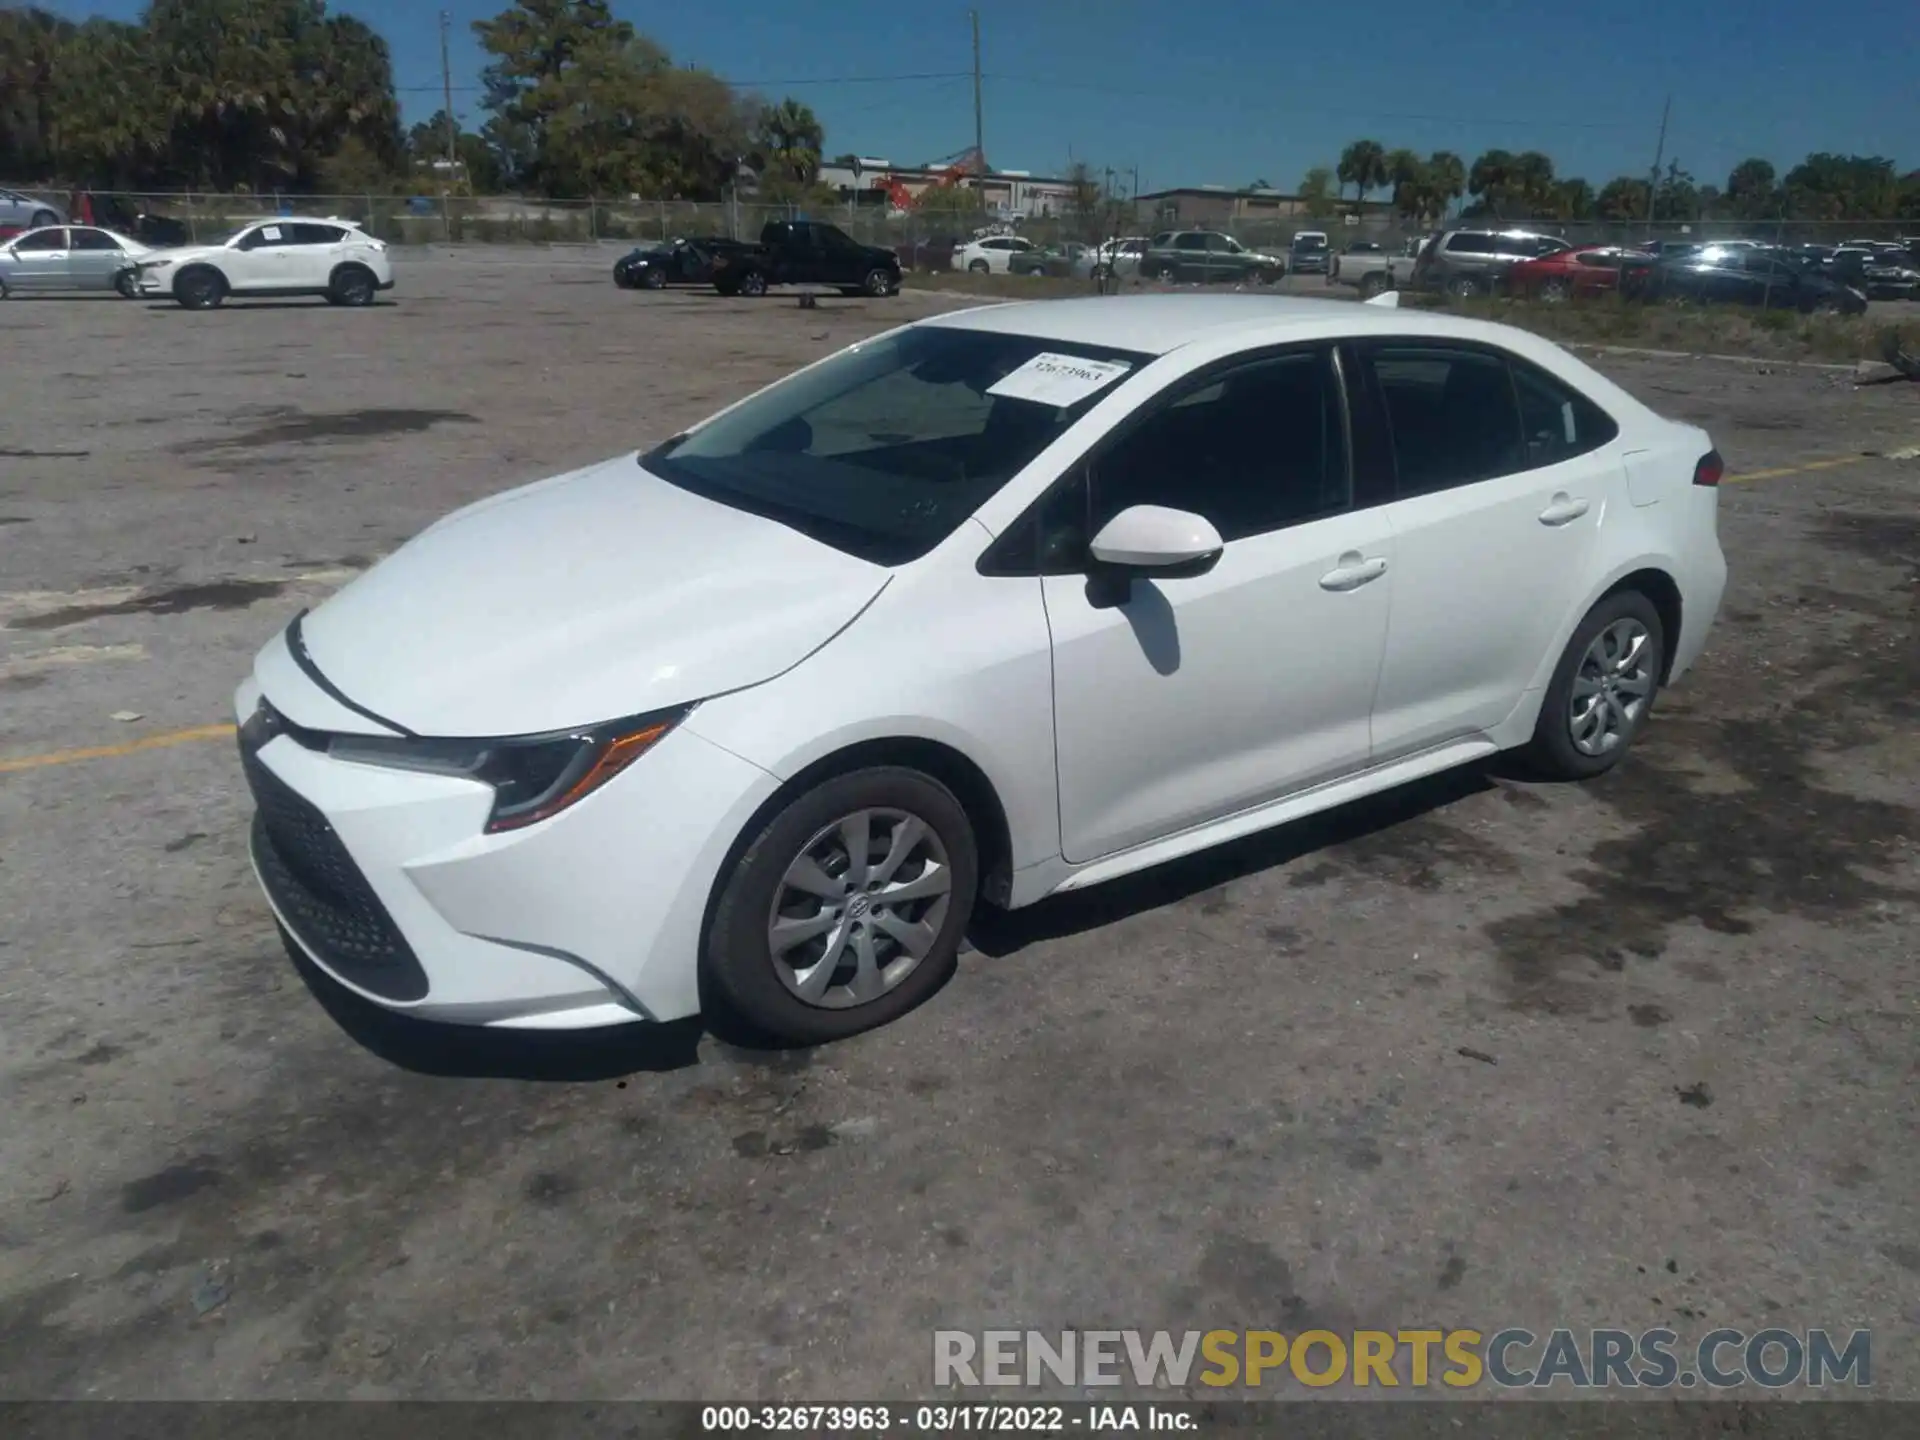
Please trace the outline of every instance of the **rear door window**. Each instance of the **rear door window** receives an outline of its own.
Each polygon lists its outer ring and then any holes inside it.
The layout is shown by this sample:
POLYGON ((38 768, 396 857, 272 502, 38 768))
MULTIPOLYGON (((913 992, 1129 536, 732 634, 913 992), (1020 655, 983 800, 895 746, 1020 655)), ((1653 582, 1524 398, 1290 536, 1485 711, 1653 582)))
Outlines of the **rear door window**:
POLYGON ((1472 232, 1461 232, 1455 234, 1448 239, 1445 246, 1446 251, 1451 254, 1485 255, 1494 253, 1493 237, 1484 233, 1472 232))
POLYGON ((1594 403, 1527 362, 1511 358, 1508 362, 1520 410, 1525 443, 1525 469, 1544 468, 1592 451, 1618 437, 1618 426, 1594 403))
POLYGON ((1503 359, 1492 352, 1436 345, 1388 343, 1367 347, 1362 353, 1387 419, 1396 476, 1396 496, 1403 499, 1491 479, 1529 468, 1515 389, 1503 359))

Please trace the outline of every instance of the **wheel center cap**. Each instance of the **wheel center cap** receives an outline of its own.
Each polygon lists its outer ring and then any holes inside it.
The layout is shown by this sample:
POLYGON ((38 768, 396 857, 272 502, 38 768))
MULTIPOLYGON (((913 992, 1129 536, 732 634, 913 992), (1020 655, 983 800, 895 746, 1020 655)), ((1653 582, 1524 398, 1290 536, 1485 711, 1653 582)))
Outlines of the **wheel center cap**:
POLYGON ((866 918, 871 909, 871 902, 866 894, 855 894, 848 903, 847 912, 849 919, 859 920, 866 918))

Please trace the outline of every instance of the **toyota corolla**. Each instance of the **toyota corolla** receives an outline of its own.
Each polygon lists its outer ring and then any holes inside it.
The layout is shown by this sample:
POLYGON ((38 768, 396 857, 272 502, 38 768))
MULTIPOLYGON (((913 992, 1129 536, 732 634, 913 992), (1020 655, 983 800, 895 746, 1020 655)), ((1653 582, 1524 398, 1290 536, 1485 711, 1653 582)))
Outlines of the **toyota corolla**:
POLYGON ((1578 781, 1615 766, 1704 645, 1726 581, 1716 522, 1721 463, 1704 431, 1660 417, 1558 346, 1506 327, 1373 305, 1271 297, 1166 295, 993 306, 921 321, 845 348, 655 447, 483 500, 438 522, 268 643, 236 695, 256 869, 290 946, 362 998, 437 1021, 556 1030, 691 1016, 715 1000, 788 1041, 829 1041, 900 1016, 947 980, 975 905, 1025 907, 1501 751, 1519 750, 1540 775, 1578 781))

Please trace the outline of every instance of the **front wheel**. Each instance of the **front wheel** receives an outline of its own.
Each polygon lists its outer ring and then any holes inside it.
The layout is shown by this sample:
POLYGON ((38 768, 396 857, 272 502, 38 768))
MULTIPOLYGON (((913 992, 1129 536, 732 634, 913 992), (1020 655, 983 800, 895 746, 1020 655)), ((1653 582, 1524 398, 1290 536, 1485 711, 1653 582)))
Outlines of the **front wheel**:
POLYGON ((177 278, 174 285, 174 296, 179 306, 192 310, 210 310, 219 306, 226 296, 226 283, 219 273, 208 268, 190 269, 177 278))
POLYGON ((766 294, 768 286, 766 275, 758 271, 750 270, 740 277, 737 287, 737 293, 750 297, 760 297, 766 294))
POLYGON ((840 1039, 891 1021, 924 1001, 949 978, 976 897, 978 860, 975 836, 963 807, 944 785, 920 771, 886 765, 836 776, 797 796, 752 838, 720 894, 702 953, 709 977, 744 1019, 779 1041, 808 1044, 840 1039))
POLYGON ((363 267, 355 265, 341 266, 332 277, 326 298, 335 305, 351 307, 364 307, 372 304, 377 292, 377 283, 373 274, 363 267))
POLYGON ((1540 300, 1549 305, 1565 304, 1571 297, 1572 291, 1567 281, 1560 279, 1552 279, 1543 284, 1538 292, 1540 300))
POLYGON ((114 280, 114 288, 123 298, 134 299, 139 296, 137 271, 129 269, 118 273, 114 280))
POLYGON ((1577 627, 1550 680, 1526 758, 1537 772, 1549 779, 1578 780, 1598 776, 1618 763, 1643 726, 1658 691, 1668 642, 1658 610, 1647 596, 1637 591, 1623 591, 1600 600, 1577 627))
POLYGON ((657 267, 650 267, 639 276, 639 283, 642 288, 658 291, 665 288, 668 280, 664 271, 657 267))
POLYGON ((984 275, 990 272, 990 265, 985 259, 974 259, 967 267, 971 273, 984 275))
POLYGON ((866 295, 876 298, 882 298, 893 294, 898 287, 896 278, 887 269, 880 267, 874 267, 867 272, 862 287, 866 295))

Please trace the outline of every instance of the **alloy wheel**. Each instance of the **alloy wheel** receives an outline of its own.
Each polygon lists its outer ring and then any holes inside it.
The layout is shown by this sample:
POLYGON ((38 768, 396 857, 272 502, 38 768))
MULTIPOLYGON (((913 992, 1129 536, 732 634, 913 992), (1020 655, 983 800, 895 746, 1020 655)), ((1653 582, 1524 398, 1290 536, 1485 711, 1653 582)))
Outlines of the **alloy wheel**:
POLYGON ((946 849, 934 829, 919 817, 897 808, 860 809, 819 830, 787 867, 775 891, 767 927, 767 941, 774 968, 786 990, 808 1005, 843 1010, 871 1002, 892 991, 916 969, 938 940, 952 899, 952 872, 946 849))
POLYGON ((1654 647, 1649 629, 1637 619, 1626 616, 1606 626, 1589 645, 1574 676, 1570 694, 1568 721, 1570 739, 1581 754, 1592 757, 1606 754, 1627 741, 1643 717, 1652 694, 1655 678, 1651 669, 1654 647))

